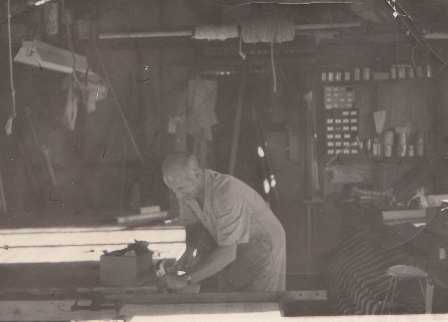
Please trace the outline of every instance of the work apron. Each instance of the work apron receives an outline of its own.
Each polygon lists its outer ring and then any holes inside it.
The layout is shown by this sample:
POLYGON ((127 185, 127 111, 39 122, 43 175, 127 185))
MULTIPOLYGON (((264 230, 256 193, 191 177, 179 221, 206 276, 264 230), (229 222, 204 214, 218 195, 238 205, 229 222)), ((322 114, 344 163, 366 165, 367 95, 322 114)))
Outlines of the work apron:
MULTIPOLYGON (((248 243, 239 244, 237 247, 236 259, 222 270, 218 275, 218 289, 223 292, 242 291, 285 291, 286 249, 285 233, 280 223, 268 208, 266 213, 261 215, 255 219, 251 220, 251 224, 250 239, 248 243)), ((202 258, 206 257, 206 254, 212 251, 216 244, 210 234, 206 233, 199 243, 198 252, 202 258)))

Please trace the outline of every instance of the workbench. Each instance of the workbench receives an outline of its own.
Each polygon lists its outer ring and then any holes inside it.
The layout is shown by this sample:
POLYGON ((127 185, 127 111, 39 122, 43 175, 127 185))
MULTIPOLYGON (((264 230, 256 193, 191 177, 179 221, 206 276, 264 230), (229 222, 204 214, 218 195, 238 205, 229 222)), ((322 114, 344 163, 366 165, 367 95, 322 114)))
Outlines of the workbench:
POLYGON ((146 240, 159 251, 162 258, 171 257, 177 253, 184 237, 183 227, 171 226, 141 228, 137 230, 118 229, 114 227, 14 229, 0 230, 0 243, 8 246, 2 249, 0 271, 0 321, 33 321, 106 320, 127 319, 133 316, 199 314, 242 313, 246 317, 254 314, 266 321, 273 321, 282 315, 283 303, 293 300, 325 300, 326 291, 302 291, 246 293, 214 293, 180 294, 160 293, 155 283, 137 287, 105 287, 99 285, 99 257, 103 249, 119 249, 135 239, 146 240))
POLYGON ((326 291, 297 291, 275 292, 237 293, 202 293, 188 294, 165 293, 161 294, 153 293, 153 288, 143 287, 117 289, 113 288, 89 289, 79 289, 73 292, 51 289, 42 289, 16 290, 8 292, 2 291, 0 298, 0 321, 4 321, 93 320, 108 320, 129 319, 136 316, 193 315, 242 314, 244 318, 256 317, 269 321, 275 321, 283 316, 284 306, 291 301, 304 300, 326 300, 326 291))

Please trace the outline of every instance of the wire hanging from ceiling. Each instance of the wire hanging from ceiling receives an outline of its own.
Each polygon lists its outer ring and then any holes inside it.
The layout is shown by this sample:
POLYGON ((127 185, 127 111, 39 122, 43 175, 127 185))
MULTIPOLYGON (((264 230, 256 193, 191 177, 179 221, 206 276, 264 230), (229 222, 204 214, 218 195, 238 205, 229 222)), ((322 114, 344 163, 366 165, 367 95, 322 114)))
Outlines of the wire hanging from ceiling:
POLYGON ((424 38, 415 24, 412 17, 407 13, 399 3, 398 0, 386 0, 387 4, 394 10, 393 15, 395 18, 399 17, 401 21, 405 26, 410 34, 422 47, 426 49, 436 57, 442 64, 441 68, 437 74, 446 66, 448 62, 435 50, 431 46, 424 38))
POLYGON ((11 20, 11 0, 7 0, 7 10, 8 40, 9 60, 10 82, 11 94, 12 108, 12 112, 9 117, 5 127, 5 131, 8 136, 12 134, 13 121, 17 114, 16 111, 16 101, 15 96, 16 92, 14 86, 13 66, 12 47, 12 43, 11 20))

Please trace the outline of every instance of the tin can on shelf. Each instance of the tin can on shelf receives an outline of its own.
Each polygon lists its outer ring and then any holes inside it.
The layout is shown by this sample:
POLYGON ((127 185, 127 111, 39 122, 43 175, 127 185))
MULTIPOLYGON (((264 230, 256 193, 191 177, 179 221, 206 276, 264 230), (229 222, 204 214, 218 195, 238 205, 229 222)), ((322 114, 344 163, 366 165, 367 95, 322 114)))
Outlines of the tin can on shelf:
POLYGON ((415 76, 415 72, 413 67, 412 66, 408 68, 408 77, 410 78, 414 78, 415 76))
POLYGON ((327 80, 327 73, 326 72, 322 72, 321 75, 321 80, 322 82, 326 82, 327 80))
POLYGON ((355 68, 354 73, 354 79, 355 81, 359 81, 361 77, 361 72, 360 68, 355 68))
POLYGON ((332 72, 328 72, 328 80, 329 82, 333 82, 334 80, 334 73, 332 72))
POLYGON ((341 81, 342 79, 342 73, 340 72, 336 72, 335 75, 335 80, 337 81, 341 81))
POLYGON ((409 145, 408 154, 409 157, 414 157, 415 153, 414 149, 414 145, 409 145))

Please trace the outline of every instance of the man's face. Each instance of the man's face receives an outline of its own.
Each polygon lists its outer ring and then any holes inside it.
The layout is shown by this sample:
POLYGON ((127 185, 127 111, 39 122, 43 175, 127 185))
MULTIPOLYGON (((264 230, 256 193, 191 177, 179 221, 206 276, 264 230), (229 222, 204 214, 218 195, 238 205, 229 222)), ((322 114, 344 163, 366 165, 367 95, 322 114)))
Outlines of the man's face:
POLYGON ((198 187, 198 182, 195 177, 193 173, 176 171, 171 171, 168 173, 164 174, 164 180, 166 184, 176 195, 178 199, 193 199, 197 197, 198 187))

